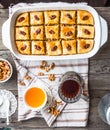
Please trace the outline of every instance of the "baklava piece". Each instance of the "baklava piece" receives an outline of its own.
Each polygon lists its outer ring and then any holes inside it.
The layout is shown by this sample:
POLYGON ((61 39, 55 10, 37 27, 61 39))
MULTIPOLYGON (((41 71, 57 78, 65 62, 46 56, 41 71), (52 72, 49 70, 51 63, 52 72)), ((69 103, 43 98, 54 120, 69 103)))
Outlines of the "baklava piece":
POLYGON ((75 37, 75 26, 66 26, 62 25, 61 27, 61 31, 60 35, 62 39, 74 39, 75 37))
POLYGON ((30 12, 30 25, 39 25, 43 24, 43 12, 30 12))
POLYGON ((75 24, 76 23, 76 19, 75 21, 76 18, 75 15, 76 13, 75 12, 77 11, 61 11, 61 24, 75 24))
POLYGON ((29 17, 28 13, 24 13, 20 14, 17 18, 16 22, 16 26, 29 26, 29 17))
POLYGON ((45 24, 49 25, 50 24, 58 24, 59 22, 59 11, 44 11, 44 14, 45 24))
POLYGON ((46 44, 47 55, 61 55, 62 54, 61 45, 60 41, 47 41, 46 44))
POLYGON ((90 15, 92 14, 87 11, 79 10, 77 12, 77 24, 81 24, 94 25, 94 20, 92 15, 90 15))
POLYGON ((94 27, 93 26, 89 26, 79 25, 77 27, 77 38, 94 38, 94 27))
POLYGON ((43 26, 31 26, 30 29, 30 34, 31 40, 43 40, 44 34, 43 30, 43 26))
POLYGON ((29 28, 27 27, 16 27, 16 31, 15 34, 16 40, 29 40, 29 28))
POLYGON ((64 55, 71 54, 76 54, 76 40, 62 40, 62 44, 63 52, 64 55))
POLYGON ((94 44, 94 40, 90 40, 80 39, 78 40, 77 41, 77 53, 82 54, 90 52, 93 48, 94 44))
POLYGON ((45 26, 45 31, 46 39, 58 39, 59 37, 59 26, 57 25, 53 26, 45 26))
POLYGON ((44 55, 45 53, 45 47, 43 41, 32 41, 32 54, 36 55, 34 54, 40 55, 44 55))
POLYGON ((30 42, 28 41, 16 41, 16 45, 19 52, 22 54, 30 55, 31 54, 30 49, 30 42))

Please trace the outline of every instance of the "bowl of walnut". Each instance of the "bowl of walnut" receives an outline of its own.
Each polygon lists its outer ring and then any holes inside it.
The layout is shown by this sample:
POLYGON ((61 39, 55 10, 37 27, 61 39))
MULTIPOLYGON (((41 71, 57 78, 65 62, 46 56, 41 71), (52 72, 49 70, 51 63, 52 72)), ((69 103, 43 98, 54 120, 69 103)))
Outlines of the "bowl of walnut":
POLYGON ((3 83, 7 81, 11 78, 12 74, 13 71, 12 66, 9 62, 8 60, 1 58, 0 59, 0 83, 3 83))

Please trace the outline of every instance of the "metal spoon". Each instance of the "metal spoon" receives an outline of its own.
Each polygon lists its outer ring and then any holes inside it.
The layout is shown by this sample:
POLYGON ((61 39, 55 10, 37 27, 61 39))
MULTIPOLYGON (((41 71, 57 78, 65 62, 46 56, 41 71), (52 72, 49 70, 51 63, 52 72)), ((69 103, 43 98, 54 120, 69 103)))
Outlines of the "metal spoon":
POLYGON ((0 97, 0 105, 1 107, 3 103, 3 99, 1 95, 0 97))
POLYGON ((8 99, 5 99, 6 107, 6 122, 8 126, 9 124, 9 109, 10 103, 8 99))

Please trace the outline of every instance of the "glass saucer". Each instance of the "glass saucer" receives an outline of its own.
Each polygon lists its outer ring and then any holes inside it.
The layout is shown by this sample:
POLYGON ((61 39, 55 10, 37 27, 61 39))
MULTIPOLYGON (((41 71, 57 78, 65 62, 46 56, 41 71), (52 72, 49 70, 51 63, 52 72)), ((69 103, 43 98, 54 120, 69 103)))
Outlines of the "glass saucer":
POLYGON ((0 106, 0 118, 6 118, 6 111, 5 113, 6 107, 6 97, 8 99, 10 104, 9 109, 9 116, 10 116, 15 113, 17 106, 17 101, 15 97, 12 92, 5 90, 0 90, 0 96, 3 100, 3 102, 0 106))

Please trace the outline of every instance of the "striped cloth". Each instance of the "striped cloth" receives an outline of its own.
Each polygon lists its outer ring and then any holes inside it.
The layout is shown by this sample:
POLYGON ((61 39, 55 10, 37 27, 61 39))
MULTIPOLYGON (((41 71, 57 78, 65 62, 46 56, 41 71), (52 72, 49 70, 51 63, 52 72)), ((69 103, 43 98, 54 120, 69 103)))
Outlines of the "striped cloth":
MULTIPOLYGON (((61 106, 57 106, 59 107, 57 109, 61 112, 59 116, 57 116, 57 117, 48 113, 47 110, 48 108, 40 112, 31 110, 24 104, 23 100, 23 96, 24 92, 27 87, 32 85, 32 84, 37 82, 40 85, 46 86, 51 92, 53 97, 53 99, 60 100, 58 96, 57 90, 58 88, 58 82, 61 75, 68 71, 74 71, 81 74, 85 82, 84 83, 84 91, 83 93, 88 96, 89 96, 88 91, 88 59, 78 60, 74 60, 58 61, 54 61, 55 65, 56 65, 54 69, 48 72, 47 73, 46 71, 44 76, 38 76, 37 73, 42 71, 37 67, 40 65, 40 61, 23 61, 16 59, 13 55, 13 58, 15 62, 18 74, 18 81, 21 81, 25 83, 25 86, 18 84, 18 121, 26 120, 35 117, 44 118, 48 125, 48 126, 57 127, 83 127, 87 125, 89 109, 89 102, 87 102, 82 99, 81 98, 78 102, 71 104, 67 104, 63 102, 61 106), (56 78, 55 81, 49 81, 48 78, 47 79, 49 73, 55 74, 56 78), (28 74, 31 78, 31 80, 27 81, 29 80, 24 79, 25 75, 27 75, 28 74)), ((18 4, 13 6, 9 8, 9 16, 16 10, 22 7, 31 6, 37 6, 35 7, 42 5, 42 3, 38 4, 32 4, 20 3, 18 4)), ((55 4, 62 4, 61 2, 57 3, 52 3, 55 4)), ((51 62, 53 61, 48 61, 49 64, 53 63, 51 62)), ((63 3, 63 4, 67 4, 68 3, 63 3)), ((48 5, 50 4, 49 2, 48 5)))
MULTIPOLYGON (((70 127, 76 126, 79 127, 83 127, 87 125, 88 116, 89 108, 89 102, 87 102, 82 99, 75 103, 69 104, 64 103, 60 106, 59 106, 58 110, 61 111, 60 115, 57 117, 48 113, 47 110, 44 110, 40 112, 31 110, 24 104, 23 99, 23 95, 26 88, 30 86, 34 83, 41 84, 39 85, 47 86, 50 90, 54 99, 59 100, 60 100, 58 96, 57 90, 58 88, 58 82, 61 75, 68 71, 74 71, 80 74, 83 78, 85 82, 84 83, 84 92, 88 97, 88 59, 79 60, 55 61, 54 60, 55 66, 56 67, 52 70, 48 72, 45 72, 37 67, 42 63, 39 61, 22 61, 15 58, 14 57, 14 61, 15 61, 18 74, 18 81, 21 81, 25 83, 25 86, 18 84, 18 121, 25 120, 29 119, 33 117, 39 117, 44 118, 48 125, 48 126, 59 127, 65 127, 63 126, 70 127), (49 81, 48 78, 48 74, 55 74, 56 78, 55 81, 49 81), (27 81, 29 80, 24 79, 25 75, 29 75, 31 78, 31 80, 27 81), (43 76, 37 76, 38 72, 42 72, 46 74, 43 76)), ((48 64, 51 64, 52 62, 53 61, 48 61, 48 64)))

